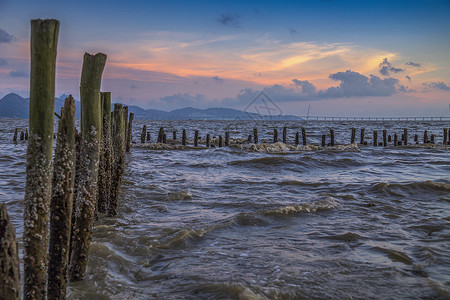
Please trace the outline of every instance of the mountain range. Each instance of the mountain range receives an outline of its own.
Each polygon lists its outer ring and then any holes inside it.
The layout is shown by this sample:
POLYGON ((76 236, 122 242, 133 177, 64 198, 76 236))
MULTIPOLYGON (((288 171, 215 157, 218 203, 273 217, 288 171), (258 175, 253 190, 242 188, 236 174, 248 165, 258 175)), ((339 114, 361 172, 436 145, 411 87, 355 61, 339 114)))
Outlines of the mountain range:
MULTIPOLYGON (((130 105, 128 108, 129 112, 134 112, 134 119, 161 120, 302 120, 302 118, 291 115, 283 115, 277 116, 263 115, 227 108, 216 108, 200 109, 189 107, 173 110, 169 112, 155 109, 144 109, 138 106, 130 105)), ((24 98, 19 95, 14 93, 9 93, 0 100, 0 117, 13 118, 29 118, 29 98, 24 98)), ((64 94, 59 97, 55 98, 55 112, 59 113, 64 104, 65 99, 69 96, 64 94)), ((76 113, 76 118, 80 118, 80 102, 75 99, 76 113)))

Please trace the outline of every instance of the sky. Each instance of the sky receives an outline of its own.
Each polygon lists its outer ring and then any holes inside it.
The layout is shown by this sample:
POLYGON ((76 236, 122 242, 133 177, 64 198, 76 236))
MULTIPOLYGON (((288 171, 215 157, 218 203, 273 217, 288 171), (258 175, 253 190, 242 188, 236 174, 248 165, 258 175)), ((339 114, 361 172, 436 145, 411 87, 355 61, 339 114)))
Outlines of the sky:
POLYGON ((263 91, 282 114, 305 115, 310 108, 310 115, 325 116, 450 116, 450 1, 429 0, 387 1, 304 0, 290 1, 133 1, 106 1, 0 0, 0 98, 13 91, 24 97, 29 97, 29 61, 30 20, 52 18, 60 20, 56 77, 56 95, 71 94, 78 99, 83 54, 102 52, 108 55, 102 83, 102 91, 111 91, 114 102, 169 111, 185 107, 226 107, 244 110, 263 91))

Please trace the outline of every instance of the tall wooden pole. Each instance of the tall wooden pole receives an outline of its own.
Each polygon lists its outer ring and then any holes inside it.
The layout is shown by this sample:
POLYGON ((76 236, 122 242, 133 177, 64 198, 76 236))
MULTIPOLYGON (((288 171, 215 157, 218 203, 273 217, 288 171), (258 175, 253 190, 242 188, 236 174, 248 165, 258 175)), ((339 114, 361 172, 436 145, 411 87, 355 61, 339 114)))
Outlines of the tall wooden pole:
POLYGON ((301 129, 302 133, 302 140, 303 146, 306 146, 306 129, 304 128, 301 129))
POLYGON ((195 130, 194 135, 194 146, 197 147, 198 145, 198 141, 199 131, 197 130, 195 130))
POLYGON ((45 299, 46 293, 46 278, 49 210, 51 195, 52 155, 54 119, 55 84, 55 72, 59 24, 57 20, 39 20, 31 20, 31 37, 30 104, 29 123, 30 135, 28 144, 27 155, 23 240, 24 244, 24 290, 23 295, 24 299, 45 299))
POLYGON ((111 186, 111 171, 112 155, 111 132, 111 92, 101 92, 102 106, 102 136, 100 150, 100 158, 98 186, 98 201, 97 207, 99 212, 105 213, 110 196, 111 186))
POLYGON ((101 111, 100 88, 102 75, 106 61, 106 55, 102 53, 92 55, 85 53, 83 61, 80 89, 81 103, 81 132, 82 136, 81 145, 81 150, 82 176, 78 190, 75 211, 75 220, 72 243, 70 269, 69 272, 71 281, 83 280, 86 270, 89 250, 93 227, 95 209, 97 202, 99 151, 99 144, 101 140, 101 111))
POLYGON ((360 139, 360 144, 364 144, 365 136, 365 129, 363 128, 361 128, 360 139))
POLYGON ((229 131, 225 132, 225 146, 229 146, 229 132, 227 132, 229 131))
POLYGON ((334 129, 330 129, 330 135, 331 143, 330 141, 331 146, 334 146, 335 144, 335 138, 334 129))
POLYGON ((254 144, 258 144, 258 129, 256 128, 254 128, 253 131, 254 144))
POLYGON ((284 144, 288 143, 287 142, 287 128, 285 127, 283 127, 283 134, 282 139, 284 144))
POLYGON ((129 119, 127 125, 127 139, 126 148, 126 152, 130 152, 132 137, 132 124, 134 117, 134 113, 131 112, 129 115, 129 119))
POLYGON ((278 133, 277 129, 274 129, 273 139, 273 143, 277 143, 278 141, 278 133))
POLYGON ((354 144, 355 143, 356 135, 356 128, 351 128, 351 144, 354 144))
POLYGON ((61 119, 59 120, 58 133, 54 159, 54 168, 52 186, 52 196, 50 210, 50 232, 49 255, 48 278, 48 299, 66 299, 66 294, 67 272, 70 247, 70 240, 72 224, 73 190, 74 185, 75 165, 75 103, 73 98, 70 96, 65 99, 65 104, 61 111, 61 119))

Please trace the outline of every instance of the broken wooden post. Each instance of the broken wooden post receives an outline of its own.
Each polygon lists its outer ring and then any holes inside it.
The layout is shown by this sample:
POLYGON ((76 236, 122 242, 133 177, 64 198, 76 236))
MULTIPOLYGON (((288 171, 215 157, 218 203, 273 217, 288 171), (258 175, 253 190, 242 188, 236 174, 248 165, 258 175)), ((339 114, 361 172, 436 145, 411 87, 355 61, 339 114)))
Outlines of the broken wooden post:
POLYGON ((273 143, 277 143, 278 141, 278 133, 277 129, 274 129, 273 139, 273 143))
POLYGON ((223 146, 222 136, 220 134, 219 137, 219 142, 218 146, 221 147, 223 146))
POLYGON ((253 138, 254 144, 258 144, 258 130, 259 129, 255 128, 253 130, 253 138))
POLYGON ((176 130, 173 130, 173 139, 174 141, 177 139, 177 135, 176 132, 177 134, 176 130))
POLYGON ((141 143, 144 144, 145 142, 146 133, 147 129, 146 125, 143 125, 143 128, 141 134, 141 143))
MULTIPOLYGON (((132 123, 134 119, 134 113, 131 112, 129 115, 129 119, 127 123, 127 139, 126 148, 126 152, 130 152, 132 137, 132 123)), ((109 110, 108 111, 109 113, 109 110)))
POLYGON ((59 27, 59 22, 55 20, 31 20, 31 42, 30 46, 31 56, 30 85, 30 107, 29 122, 30 136, 27 151, 27 157, 23 239, 24 243, 24 290, 23 295, 24 299, 46 299, 46 281, 49 210, 51 195, 52 158, 54 119, 55 85, 55 77, 56 57, 59 27))
POLYGON ((198 145, 198 134, 199 134, 198 130, 195 130, 194 135, 194 147, 197 147, 198 145))
POLYGON ((287 128, 285 127, 283 127, 283 135, 282 140, 283 138, 283 143, 286 144, 287 142, 287 128))
POLYGON ((373 146, 378 146, 377 137, 378 139, 378 133, 377 131, 373 131, 373 146))
POLYGON ((424 132, 424 137, 423 142, 424 144, 428 143, 428 133, 426 129, 424 132))
POLYGON ((322 144, 321 142, 322 147, 325 147, 326 143, 326 136, 324 133, 322 136, 322 144))
POLYGON ((93 226, 95 209, 97 202, 99 151, 99 143, 101 140, 101 111, 100 88, 102 76, 106 61, 106 55, 102 53, 92 55, 84 53, 80 87, 81 107, 81 149, 82 177, 79 184, 76 203, 75 212, 75 220, 72 243, 70 269, 69 272, 71 281, 83 280, 85 274, 93 226))
POLYGON ((394 133, 394 146, 398 146, 398 138, 397 133, 394 133))
POLYGON ((331 147, 332 146, 336 145, 335 144, 335 140, 334 129, 330 129, 331 147))
POLYGON ((306 129, 304 128, 300 129, 302 130, 302 138, 303 146, 306 146, 306 129))
POLYGON ((73 195, 75 166, 75 102, 71 95, 65 99, 65 104, 61 111, 61 119, 59 120, 57 140, 55 149, 53 178, 52 181, 52 196, 50 208, 50 231, 48 275, 48 299, 66 299, 67 270, 69 261, 70 241, 72 222, 73 195))
POLYGON ((229 131, 225 132, 225 146, 229 146, 229 132, 227 132, 229 131))
POLYGON ((13 138, 13 142, 16 143, 17 143, 18 132, 18 128, 15 128, 15 130, 13 138))
POLYGON ((403 139, 404 145, 408 145, 408 131, 405 127, 403 135, 403 139))
POLYGON ((446 145, 448 141, 448 135, 447 137, 448 133, 448 129, 446 128, 444 128, 443 131, 443 145, 446 145))
POLYGON ((21 288, 20 277, 20 267, 18 243, 16 240, 16 233, 14 225, 11 222, 7 212, 6 204, 0 202, 0 284, 0 299, 11 300, 21 300, 20 293, 21 288))
POLYGON ((100 160, 99 164, 98 187, 98 191, 97 206, 98 212, 105 213, 107 208, 110 197, 111 183, 111 173, 112 155, 111 132, 111 92, 101 92, 102 116, 102 135, 100 147, 100 160))
POLYGON ((295 141, 295 145, 299 145, 299 132, 296 132, 295 141))
POLYGON ((160 127, 157 140, 157 143, 163 143, 164 129, 163 127, 160 127))
POLYGON ((354 144, 355 143, 356 135, 356 128, 351 128, 351 144, 354 144))
POLYGON ((210 134, 207 134, 206 137, 206 147, 210 147, 210 134))
POLYGON ((365 129, 363 128, 361 128, 360 135, 360 144, 364 144, 365 133, 365 129))
POLYGON ((386 147, 387 145, 387 130, 383 130, 383 146, 386 147))
POLYGON ((186 145, 186 141, 187 137, 186 136, 186 132, 184 128, 182 131, 182 145, 184 146, 186 145))

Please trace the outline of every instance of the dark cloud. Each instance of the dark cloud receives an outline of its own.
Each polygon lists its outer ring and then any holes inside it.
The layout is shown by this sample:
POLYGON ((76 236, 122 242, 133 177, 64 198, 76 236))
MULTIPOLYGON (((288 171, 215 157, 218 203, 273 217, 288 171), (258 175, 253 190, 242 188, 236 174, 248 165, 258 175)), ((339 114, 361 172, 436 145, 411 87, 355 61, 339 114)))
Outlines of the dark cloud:
POLYGON ((302 92, 306 94, 314 94, 316 93, 316 89, 314 85, 308 81, 307 80, 303 81, 296 79, 291 80, 293 81, 296 86, 298 86, 302 87, 302 92))
POLYGON ((0 66, 4 66, 8 64, 6 60, 4 58, 0 58, 0 66))
POLYGON ((408 62, 404 64, 410 66, 420 68, 422 67, 422 64, 413 62, 408 62))
POLYGON ((400 68, 393 67, 391 63, 389 62, 387 58, 384 58, 382 62, 379 65, 380 70, 378 71, 384 76, 389 76, 390 74, 390 72, 395 73, 403 72, 404 70, 400 68))
POLYGON ((398 91, 405 93, 416 92, 416 90, 412 89, 409 88, 409 87, 402 84, 403 85, 399 85, 398 87, 398 91))
POLYGON ((405 77, 409 82, 411 79, 412 78, 408 75, 406 75, 405 77))
POLYGON ((22 70, 14 70, 9 72, 9 76, 12 77, 16 78, 19 77, 23 77, 27 78, 28 77, 28 73, 22 70))
POLYGON ((212 77, 213 80, 218 83, 223 83, 224 79, 217 77, 219 76, 216 76, 212 77))
POLYGON ((289 28, 289 33, 292 35, 296 34, 297 32, 298 31, 292 28, 289 28))
POLYGON ((423 83, 423 85, 427 88, 434 89, 438 89, 448 91, 450 91, 450 86, 449 86, 443 82, 429 82, 427 83, 423 83))
POLYGON ((226 13, 228 14, 221 14, 220 17, 216 18, 217 22, 225 26, 229 26, 237 28, 238 27, 240 27, 240 16, 236 14, 226 13))
POLYGON ((11 42, 14 38, 14 36, 7 33, 7 32, 0 28, 0 43, 11 43, 11 42))
POLYGON ((131 84, 130 87, 131 89, 135 89, 138 87, 134 84, 131 84))

